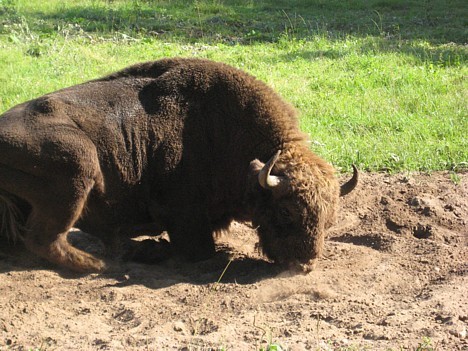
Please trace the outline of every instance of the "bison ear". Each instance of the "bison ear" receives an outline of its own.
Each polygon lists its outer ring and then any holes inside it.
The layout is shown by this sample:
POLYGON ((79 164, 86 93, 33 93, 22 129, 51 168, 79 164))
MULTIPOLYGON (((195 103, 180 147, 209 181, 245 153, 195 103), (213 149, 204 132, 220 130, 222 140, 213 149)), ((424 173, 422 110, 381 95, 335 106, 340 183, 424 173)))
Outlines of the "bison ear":
POLYGON ((257 159, 256 159, 252 161, 251 160, 249 171, 250 169, 250 173, 256 177, 258 177, 258 175, 261 170, 264 166, 264 163, 263 163, 257 159))

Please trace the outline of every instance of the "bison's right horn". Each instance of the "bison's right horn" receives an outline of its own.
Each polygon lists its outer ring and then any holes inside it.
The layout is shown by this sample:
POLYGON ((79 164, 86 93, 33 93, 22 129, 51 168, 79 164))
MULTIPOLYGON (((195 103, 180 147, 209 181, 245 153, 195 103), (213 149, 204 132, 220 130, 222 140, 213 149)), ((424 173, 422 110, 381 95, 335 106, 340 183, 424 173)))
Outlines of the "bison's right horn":
POLYGON ((263 189, 268 189, 273 190, 278 189, 282 189, 286 186, 287 182, 286 177, 281 177, 270 175, 270 173, 281 153, 281 150, 278 150, 276 154, 265 164, 261 170, 258 175, 258 180, 263 189))
POLYGON ((353 171, 353 175, 351 179, 340 187, 340 196, 344 196, 351 192, 357 185, 358 181, 358 170, 354 164, 352 165, 353 171))

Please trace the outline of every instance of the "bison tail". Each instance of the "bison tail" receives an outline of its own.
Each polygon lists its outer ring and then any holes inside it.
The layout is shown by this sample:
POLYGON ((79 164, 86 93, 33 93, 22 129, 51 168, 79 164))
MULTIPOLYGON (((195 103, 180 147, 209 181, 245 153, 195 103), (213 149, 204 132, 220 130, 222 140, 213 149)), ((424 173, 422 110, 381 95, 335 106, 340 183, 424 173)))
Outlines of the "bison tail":
POLYGON ((15 243, 20 240, 23 240, 23 234, 25 229, 24 224, 24 217, 22 213, 11 196, 4 193, 0 191, 0 237, 6 237, 10 242, 15 243))
POLYGON ((357 185, 359 176, 357 167, 354 164, 352 165, 353 169, 353 175, 351 179, 340 187, 340 196, 344 196, 351 192, 357 185))

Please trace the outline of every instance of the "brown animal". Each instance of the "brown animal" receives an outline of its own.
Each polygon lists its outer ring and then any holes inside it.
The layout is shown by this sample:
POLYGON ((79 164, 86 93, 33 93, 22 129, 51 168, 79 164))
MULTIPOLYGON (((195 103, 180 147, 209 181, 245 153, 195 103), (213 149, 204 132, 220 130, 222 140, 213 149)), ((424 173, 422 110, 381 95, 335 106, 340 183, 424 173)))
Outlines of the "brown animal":
MULTIPOLYGON (((106 267, 103 260, 70 244, 67 235, 73 225, 109 244, 113 237, 132 237, 140 224, 151 223, 150 228, 168 231, 171 249, 193 260, 207 259, 215 253, 213 234, 226 228, 232 220, 252 221, 258 231, 260 247, 267 256, 276 262, 301 266, 306 270, 321 253, 326 229, 334 222, 340 189, 332 167, 309 150, 306 137, 299 130, 295 110, 262 82, 241 71, 221 63, 194 59, 166 59, 135 65, 103 78, 61 90, 19 105, 4 113, 0 119, 0 229, 11 239, 22 239, 29 250, 50 261, 77 271, 101 271, 106 267)), ((341 195, 350 192, 358 182, 355 168, 353 178, 341 187, 341 195)))

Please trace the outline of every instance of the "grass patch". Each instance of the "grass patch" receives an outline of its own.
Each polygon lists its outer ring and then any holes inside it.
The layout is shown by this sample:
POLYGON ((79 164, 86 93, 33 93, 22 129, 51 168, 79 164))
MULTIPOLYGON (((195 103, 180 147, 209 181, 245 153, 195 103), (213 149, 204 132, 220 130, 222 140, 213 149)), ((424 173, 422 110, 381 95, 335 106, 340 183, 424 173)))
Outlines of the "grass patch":
POLYGON ((175 56, 199 57, 222 61, 250 72, 273 87, 300 111, 302 128, 311 135, 313 150, 346 171, 352 162, 367 170, 446 170, 461 171, 467 168, 468 155, 467 76, 467 10, 463 0, 428 1, 377 0, 348 2, 315 0, 311 1, 195 0, 122 1, 80 0, 72 2, 28 0, 0 0, 0 113, 28 99, 111 72, 137 62, 175 56))

